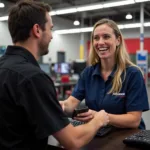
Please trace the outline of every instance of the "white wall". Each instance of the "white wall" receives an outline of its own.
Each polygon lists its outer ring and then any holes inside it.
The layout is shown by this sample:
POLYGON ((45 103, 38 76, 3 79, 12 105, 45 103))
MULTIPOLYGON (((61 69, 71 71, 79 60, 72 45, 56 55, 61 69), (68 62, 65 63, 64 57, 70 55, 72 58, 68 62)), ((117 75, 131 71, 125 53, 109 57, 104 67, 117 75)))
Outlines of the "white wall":
POLYGON ((12 44, 12 41, 8 30, 8 26, 7 22, 0 22, 0 45, 7 45, 5 46, 12 44))
MULTIPOLYGON (((63 35, 53 34, 53 38, 49 46, 49 51, 48 55, 44 56, 43 58, 43 62, 48 63, 49 61, 50 58, 51 60, 51 62, 57 62, 57 52, 60 51, 64 51, 66 54, 66 62, 70 62, 68 61, 71 60, 79 59, 79 55, 80 45, 81 34, 80 33, 78 34, 71 34, 63 35)), ((60 17, 52 17, 53 22, 54 26, 54 30, 67 29, 72 28, 76 28, 73 26, 73 22, 69 21, 70 20, 65 20, 60 17)), ((84 44, 85 58, 86 56, 87 47, 86 43, 89 39, 89 33, 85 33, 87 34, 84 34, 84 44)))
MULTIPOLYGON (((82 35, 78 34, 74 34, 60 35, 55 35, 57 34, 53 35, 53 38, 49 46, 49 51, 48 55, 44 56, 44 62, 48 62, 49 58, 50 58, 52 62, 56 62, 57 60, 57 52, 60 51, 64 51, 66 54, 66 61, 72 60, 79 59, 80 42, 81 37, 80 36, 82 35)), ((86 55, 87 48, 86 43, 89 39, 88 34, 85 34, 84 36, 85 40, 84 38, 85 43, 84 45, 85 57, 86 55)))

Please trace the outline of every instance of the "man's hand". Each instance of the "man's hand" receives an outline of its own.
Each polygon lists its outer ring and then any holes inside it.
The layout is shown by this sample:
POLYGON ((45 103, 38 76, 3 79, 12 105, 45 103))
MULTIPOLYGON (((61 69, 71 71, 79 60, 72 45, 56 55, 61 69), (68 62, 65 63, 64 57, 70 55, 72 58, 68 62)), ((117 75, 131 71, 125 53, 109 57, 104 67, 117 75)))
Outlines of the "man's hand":
POLYGON ((109 122, 109 118, 108 113, 107 113, 103 110, 102 110, 98 112, 97 112, 93 110, 89 109, 89 111, 87 112, 78 114, 77 117, 72 118, 79 121, 87 122, 94 118, 98 119, 96 120, 102 123, 102 126, 106 126, 109 122))
POLYGON ((101 123, 102 123, 102 126, 106 126, 109 122, 109 118, 108 113, 107 113, 103 110, 102 110, 98 112, 95 112, 94 119, 95 119, 101 123))
POLYGON ((64 101, 59 101, 59 102, 61 106, 63 111, 65 111, 65 106, 64 101))

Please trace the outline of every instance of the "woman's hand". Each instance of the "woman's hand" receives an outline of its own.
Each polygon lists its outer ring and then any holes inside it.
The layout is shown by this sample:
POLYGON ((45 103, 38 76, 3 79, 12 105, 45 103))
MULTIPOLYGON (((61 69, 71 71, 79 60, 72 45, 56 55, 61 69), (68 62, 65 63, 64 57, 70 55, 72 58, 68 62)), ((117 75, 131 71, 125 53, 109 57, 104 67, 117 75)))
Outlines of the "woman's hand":
POLYGON ((78 114, 77 116, 72 119, 74 119, 80 121, 87 122, 91 120, 91 118, 92 120, 96 111, 89 109, 89 111, 87 112, 78 114))

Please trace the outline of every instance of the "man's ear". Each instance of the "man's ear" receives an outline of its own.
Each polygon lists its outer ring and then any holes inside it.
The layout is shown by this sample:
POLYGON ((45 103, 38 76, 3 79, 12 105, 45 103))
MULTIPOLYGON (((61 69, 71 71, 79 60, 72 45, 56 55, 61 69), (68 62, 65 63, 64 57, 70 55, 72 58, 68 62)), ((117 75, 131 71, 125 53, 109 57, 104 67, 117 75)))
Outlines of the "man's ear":
POLYGON ((38 24, 34 24, 33 29, 32 27, 33 35, 38 38, 40 37, 40 28, 38 24))

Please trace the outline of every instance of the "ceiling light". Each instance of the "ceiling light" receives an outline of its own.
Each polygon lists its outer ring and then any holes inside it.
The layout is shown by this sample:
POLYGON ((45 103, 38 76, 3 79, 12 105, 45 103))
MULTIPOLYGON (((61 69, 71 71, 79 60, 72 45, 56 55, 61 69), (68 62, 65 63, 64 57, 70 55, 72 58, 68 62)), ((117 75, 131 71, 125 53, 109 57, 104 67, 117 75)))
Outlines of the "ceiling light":
POLYGON ((0 1, 0 8, 4 8, 5 7, 4 3, 1 3, 0 1))
POLYGON ((85 28, 81 28, 81 32, 91 32, 93 29, 93 27, 89 27, 85 28))
POLYGON ((129 13, 126 15, 126 19, 132 19, 132 15, 129 13))
POLYGON ((104 9, 105 8, 112 7, 125 5, 134 4, 135 3, 134 0, 123 0, 125 1, 114 2, 103 4, 104 9))
POLYGON ((56 15, 56 11, 53 11, 49 12, 49 15, 51 16, 56 15))
POLYGON ((141 27, 141 23, 134 23, 132 24, 126 24, 125 23, 124 28, 128 29, 126 28, 136 28, 141 27))
POLYGON ((2 16, 4 17, 0 17, 0 21, 4 21, 8 20, 8 16, 2 16))
POLYGON ((111 7, 121 6, 126 5, 133 4, 136 2, 133 0, 124 0, 122 1, 121 1, 117 2, 119 1, 107 3, 99 3, 87 5, 82 6, 84 5, 78 7, 74 7, 58 10, 54 10, 52 14, 52 15, 56 15, 65 14, 78 12, 85 11, 100 9, 111 7))
POLYGON ((59 34, 67 34, 76 33, 87 32, 91 32, 93 28, 94 27, 88 27, 86 28, 80 28, 72 29, 58 30, 54 31, 54 33, 59 34))
MULTIPOLYGON (((82 6, 84 5, 77 7, 72 7, 64 9, 56 10, 55 10, 51 12, 50 11, 50 15, 58 15, 62 14, 75 13, 81 11, 86 11, 90 10, 101 9, 111 7, 115 7, 119 6, 128 5, 140 2, 145 2, 150 1, 150 0, 121 0, 123 1, 119 1, 107 3, 99 3, 88 5, 86 5, 82 6)), ((0 21, 4 21, 2 20, 0 19, 0 21)), ((0 3, 0 4, 4 4, 2 3, 0 3)))
POLYGON ((144 23, 145 28, 146 27, 150 26, 150 22, 146 22, 148 23, 144 23))
MULTIPOLYGON (((94 27, 87 27, 85 28, 81 28, 71 29, 59 30, 55 30, 54 33, 59 34, 68 34, 75 33, 88 32, 92 32, 93 28, 94 27)), ((133 28, 137 28, 141 27, 141 23, 134 23, 132 24, 122 24, 118 25, 119 29, 126 29, 133 28)), ((150 27, 150 22, 147 22, 145 23, 144 24, 145 27, 150 27)))
POLYGON ((65 9, 57 10, 56 13, 57 15, 66 14, 73 13, 77 12, 77 9, 75 8, 71 8, 69 9, 65 9))
POLYGON ((80 25, 80 22, 77 20, 75 20, 73 24, 76 26, 80 25))
POLYGON ((134 1, 138 3, 139 2, 145 2, 150 1, 150 0, 136 0, 134 1))
POLYGON ((103 8, 103 5, 101 4, 96 4, 92 5, 86 6, 77 7, 77 11, 81 12, 82 11, 87 11, 92 10, 99 9, 103 8))

